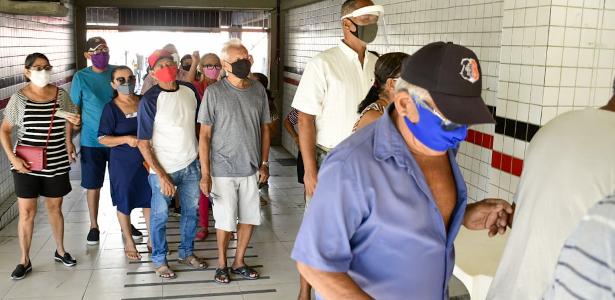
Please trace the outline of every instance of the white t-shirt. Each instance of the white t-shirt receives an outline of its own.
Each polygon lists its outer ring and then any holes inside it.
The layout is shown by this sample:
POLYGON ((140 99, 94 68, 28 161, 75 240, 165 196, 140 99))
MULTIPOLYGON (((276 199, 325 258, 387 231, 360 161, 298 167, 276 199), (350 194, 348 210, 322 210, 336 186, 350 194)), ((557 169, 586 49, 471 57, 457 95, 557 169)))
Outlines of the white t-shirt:
POLYGON ((525 161, 525 166, 515 199, 516 205, 513 227, 494 280, 490 288, 487 299, 540 299, 552 280, 558 257, 565 241, 591 206, 607 196, 615 190, 615 113, 606 110, 589 109, 566 113, 556 118, 543 127, 536 135, 529 146, 525 161))
POLYGON ((316 130, 316 143, 327 148, 333 148, 352 133, 353 127, 359 116, 357 112, 358 106, 365 97, 373 84, 375 76, 374 71, 377 58, 375 54, 366 51, 363 67, 358 58, 358 54, 341 40, 338 46, 327 50, 315 56, 306 66, 291 106, 302 112, 315 116, 316 130))
MULTIPOLYGON (((159 85, 155 85, 142 97, 138 111, 138 138, 142 140, 151 140, 153 151, 161 167, 169 174, 183 169, 190 165, 197 157, 196 120, 196 115, 199 103, 197 91, 191 85, 184 82, 178 82, 177 90, 171 91, 162 89, 159 85)), ((154 169, 149 169, 152 174, 154 169)))

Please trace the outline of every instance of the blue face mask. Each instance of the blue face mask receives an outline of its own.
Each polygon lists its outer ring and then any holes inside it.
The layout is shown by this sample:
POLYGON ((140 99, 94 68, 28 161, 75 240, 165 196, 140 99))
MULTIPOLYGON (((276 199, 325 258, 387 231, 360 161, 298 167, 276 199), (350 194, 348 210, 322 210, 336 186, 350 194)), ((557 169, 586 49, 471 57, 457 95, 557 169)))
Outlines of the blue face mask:
POLYGON ((130 94, 134 93, 135 88, 135 84, 133 83, 125 83, 120 85, 119 85, 117 89, 118 93, 126 95, 130 95, 130 94))
POLYGON ((419 122, 415 124, 410 121, 407 117, 403 117, 408 128, 419 141, 431 149, 438 151, 445 151, 456 148, 458 147, 459 143, 466 139, 468 125, 445 124, 445 122, 432 111, 422 105, 415 99, 416 106, 419 114, 419 122))

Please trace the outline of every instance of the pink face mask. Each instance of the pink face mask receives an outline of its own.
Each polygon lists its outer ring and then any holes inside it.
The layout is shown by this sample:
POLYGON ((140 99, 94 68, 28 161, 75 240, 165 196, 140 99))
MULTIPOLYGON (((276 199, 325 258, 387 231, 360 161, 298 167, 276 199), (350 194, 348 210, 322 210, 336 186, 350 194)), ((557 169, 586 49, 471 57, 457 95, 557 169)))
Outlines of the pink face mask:
POLYGON ((204 68, 204 70, 203 74, 207 77, 212 80, 217 80, 220 74, 221 70, 215 69, 217 68, 210 69, 204 68))

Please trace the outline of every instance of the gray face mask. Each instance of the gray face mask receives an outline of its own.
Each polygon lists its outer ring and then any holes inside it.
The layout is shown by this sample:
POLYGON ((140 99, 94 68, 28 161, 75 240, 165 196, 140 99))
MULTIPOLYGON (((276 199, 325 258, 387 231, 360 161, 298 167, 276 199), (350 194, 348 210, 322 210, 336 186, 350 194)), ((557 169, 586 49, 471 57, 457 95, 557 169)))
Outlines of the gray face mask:
POLYGON ((376 23, 365 25, 359 25, 355 23, 350 19, 349 19, 355 26, 358 29, 354 32, 352 32, 352 34, 364 42, 368 44, 372 42, 376 39, 378 31, 378 24, 376 23))
POLYGON ((118 93, 126 95, 130 95, 130 94, 134 93, 135 88, 135 84, 133 83, 127 83, 119 85, 117 89, 118 93))

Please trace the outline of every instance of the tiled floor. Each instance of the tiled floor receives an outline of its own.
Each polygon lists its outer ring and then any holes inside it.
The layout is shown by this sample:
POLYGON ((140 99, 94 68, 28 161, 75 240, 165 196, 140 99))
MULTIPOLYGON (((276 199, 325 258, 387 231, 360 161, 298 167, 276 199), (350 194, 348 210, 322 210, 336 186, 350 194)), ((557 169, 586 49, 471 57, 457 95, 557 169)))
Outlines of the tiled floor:
MULTIPOLYGON (((19 253, 16 220, 0 232, 0 298, 5 299, 105 299, 223 299, 227 300, 288 299, 295 299, 298 286, 298 275, 289 254, 303 214, 303 187, 296 182, 295 166, 283 166, 275 160, 293 158, 282 149, 272 149, 269 203, 261 209, 265 221, 256 230, 248 251, 246 260, 248 264, 257 266, 263 278, 256 281, 244 281, 236 280, 227 286, 222 286, 213 282, 214 269, 181 272, 186 268, 169 263, 179 272, 176 280, 161 280, 153 273, 148 254, 144 253, 142 263, 130 263, 125 259, 119 225, 110 198, 108 184, 103 188, 99 218, 101 230, 101 243, 96 246, 87 246, 84 240, 90 227, 84 190, 80 188, 78 180, 73 181, 73 191, 65 198, 63 209, 65 216, 65 247, 78 261, 76 268, 68 268, 52 260, 55 245, 47 220, 44 205, 40 201, 31 251, 33 271, 25 280, 13 281, 8 277, 18 261, 19 253)), ((216 265, 215 235, 210 235, 205 242, 195 242, 196 254, 207 259, 212 268, 216 265)), ((176 249, 179 238, 177 229, 168 229, 171 250, 176 249)), ((145 228, 140 211, 134 211, 132 223, 139 228, 145 228)), ((177 219, 170 217, 170 227, 178 227, 177 219)), ((172 252, 168 259, 177 259, 177 252, 172 252)), ((146 245, 138 245, 139 250, 145 252, 146 245)), ((229 257, 235 253, 231 249, 229 257)))

